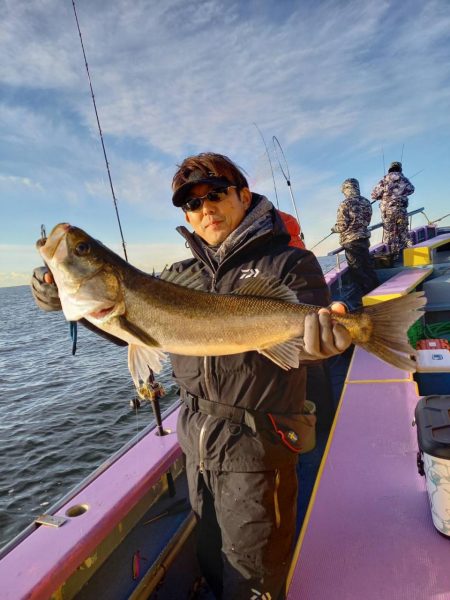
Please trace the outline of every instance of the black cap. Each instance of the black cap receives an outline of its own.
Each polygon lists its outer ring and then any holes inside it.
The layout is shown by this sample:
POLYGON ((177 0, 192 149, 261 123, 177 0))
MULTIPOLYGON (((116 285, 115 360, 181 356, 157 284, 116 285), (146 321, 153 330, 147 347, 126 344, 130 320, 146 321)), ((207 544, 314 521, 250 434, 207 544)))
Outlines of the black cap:
POLYGON ((211 173, 205 174, 201 170, 197 169, 190 173, 187 181, 174 192, 172 199, 174 206, 179 207, 183 206, 187 201, 190 190, 195 186, 199 184, 207 184, 218 188, 233 185, 226 177, 221 176, 211 173))
POLYGON ((392 162, 388 170, 388 172, 402 172, 402 163, 398 161, 393 161, 395 162, 392 162))

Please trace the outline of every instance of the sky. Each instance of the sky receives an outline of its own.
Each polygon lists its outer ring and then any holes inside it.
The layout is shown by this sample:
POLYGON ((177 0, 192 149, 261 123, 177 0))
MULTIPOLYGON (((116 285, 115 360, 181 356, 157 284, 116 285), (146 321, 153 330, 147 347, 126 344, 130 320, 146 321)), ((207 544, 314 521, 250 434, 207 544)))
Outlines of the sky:
MULTIPOLYGON (((75 0, 129 260, 138 267, 150 272, 190 255, 175 228, 184 222, 184 214, 171 205, 171 181, 177 165, 186 157, 206 150, 226 154, 246 172, 252 190, 266 195, 280 210, 295 212, 283 170, 288 176, 307 246, 320 257, 339 245, 337 235, 328 235, 342 197, 340 190, 344 178, 357 177, 366 198, 393 160, 401 160, 417 191, 410 199, 410 210, 425 207, 425 215, 414 216, 413 225, 439 219, 450 211, 450 4, 449 0, 356 1, 288 0, 163 0, 75 0), (273 143, 274 136, 279 140, 286 162, 273 143)), ((44 224, 48 233, 58 222, 70 222, 121 254, 121 240, 71 0, 0 0, 0 287, 28 284, 33 268, 43 263, 34 246, 44 224)), ((379 204, 374 204, 373 224, 380 222, 379 204)))

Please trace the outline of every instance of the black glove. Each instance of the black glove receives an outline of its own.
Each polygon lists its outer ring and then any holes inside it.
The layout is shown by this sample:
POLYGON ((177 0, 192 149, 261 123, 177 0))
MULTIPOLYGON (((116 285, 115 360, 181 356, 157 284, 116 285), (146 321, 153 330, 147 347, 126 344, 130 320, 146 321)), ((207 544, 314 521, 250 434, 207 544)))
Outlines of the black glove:
MULTIPOLYGON (((34 268, 31 284, 31 290, 35 301, 39 308, 47 312, 63 310, 62 309, 57 287, 54 283, 50 284, 44 281, 44 275, 50 272, 46 266, 34 268)), ((126 342, 98 328, 85 319, 81 319, 79 323, 98 335, 114 343, 119 346, 127 346, 126 342)))
POLYGON ((47 312, 63 310, 60 301, 57 287, 54 283, 50 284, 44 281, 44 275, 50 271, 44 266, 42 267, 38 267, 34 269, 31 284, 31 290, 35 301, 39 308, 47 312))

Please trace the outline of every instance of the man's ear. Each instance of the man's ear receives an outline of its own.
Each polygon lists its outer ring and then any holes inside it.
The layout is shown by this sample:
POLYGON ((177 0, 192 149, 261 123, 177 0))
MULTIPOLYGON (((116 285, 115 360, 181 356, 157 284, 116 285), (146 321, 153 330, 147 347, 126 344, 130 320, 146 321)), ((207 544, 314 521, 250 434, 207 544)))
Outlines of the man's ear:
POLYGON ((246 208, 247 211, 250 206, 252 199, 252 194, 248 187, 246 187, 241 190, 240 191, 240 196, 241 202, 243 203, 245 210, 246 208))

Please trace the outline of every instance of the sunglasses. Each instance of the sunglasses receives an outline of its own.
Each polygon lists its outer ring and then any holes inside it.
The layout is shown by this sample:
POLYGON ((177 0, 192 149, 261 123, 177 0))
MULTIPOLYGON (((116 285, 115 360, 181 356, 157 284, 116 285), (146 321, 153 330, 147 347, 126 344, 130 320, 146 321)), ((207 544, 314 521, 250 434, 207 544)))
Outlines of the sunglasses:
POLYGON ((191 198, 181 206, 183 212, 195 212, 199 211, 202 207, 205 200, 208 200, 212 202, 220 202, 223 198, 228 192, 229 188, 235 188, 238 186, 232 185, 214 189, 209 192, 201 197, 197 197, 191 198))

